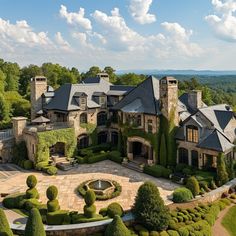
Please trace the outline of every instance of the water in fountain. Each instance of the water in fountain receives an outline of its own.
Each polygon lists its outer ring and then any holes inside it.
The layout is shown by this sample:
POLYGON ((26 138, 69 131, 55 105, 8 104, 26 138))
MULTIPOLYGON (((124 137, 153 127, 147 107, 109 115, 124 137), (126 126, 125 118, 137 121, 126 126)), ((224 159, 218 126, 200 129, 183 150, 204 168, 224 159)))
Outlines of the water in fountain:
POLYGON ((101 180, 98 180, 98 188, 101 189, 102 187, 101 180))

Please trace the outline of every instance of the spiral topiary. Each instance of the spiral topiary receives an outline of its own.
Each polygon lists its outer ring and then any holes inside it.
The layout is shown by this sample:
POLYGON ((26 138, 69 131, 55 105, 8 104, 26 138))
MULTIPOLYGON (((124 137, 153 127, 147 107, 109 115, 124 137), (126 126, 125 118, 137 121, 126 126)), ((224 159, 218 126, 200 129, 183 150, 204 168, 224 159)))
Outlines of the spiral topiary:
POLYGON ((49 186, 46 192, 47 198, 50 200, 47 202, 47 206, 48 212, 54 212, 60 210, 60 208, 58 200, 56 199, 58 194, 58 190, 56 186, 49 186))
POLYGON ((33 175, 29 175, 27 178, 26 183, 28 187, 27 191, 26 192, 26 198, 29 199, 35 198, 37 199, 39 198, 39 194, 36 188, 35 187, 37 184, 37 178, 33 175))
POLYGON ((96 215, 96 205, 95 207, 94 203, 96 199, 96 196, 93 190, 88 190, 85 195, 85 198, 84 198, 86 205, 84 207, 84 216, 88 218, 94 218, 96 215))

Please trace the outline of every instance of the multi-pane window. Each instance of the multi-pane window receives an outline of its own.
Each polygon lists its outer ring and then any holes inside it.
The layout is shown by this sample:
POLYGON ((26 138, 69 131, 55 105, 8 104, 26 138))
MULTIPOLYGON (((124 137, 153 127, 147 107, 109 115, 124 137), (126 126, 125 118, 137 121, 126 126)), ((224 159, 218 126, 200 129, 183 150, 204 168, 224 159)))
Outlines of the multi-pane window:
POLYGON ((105 112, 100 112, 99 114, 98 112, 97 119, 97 125, 100 126, 106 125, 107 121, 107 113, 105 112))
POLYGON ((82 113, 80 116, 80 124, 88 123, 87 122, 87 114, 86 113, 82 113))
POLYGON ((141 115, 133 114, 135 115, 127 114, 126 117, 126 123, 132 125, 136 126, 138 127, 142 125, 142 120, 141 115))
POLYGON ((153 131, 153 125, 152 120, 148 120, 147 122, 148 126, 148 133, 152 133, 153 131))
POLYGON ((192 126, 188 126, 186 127, 187 131, 186 129, 187 134, 186 137, 187 135, 187 140, 188 142, 192 142, 197 143, 199 140, 198 128, 194 126, 190 125, 192 126))

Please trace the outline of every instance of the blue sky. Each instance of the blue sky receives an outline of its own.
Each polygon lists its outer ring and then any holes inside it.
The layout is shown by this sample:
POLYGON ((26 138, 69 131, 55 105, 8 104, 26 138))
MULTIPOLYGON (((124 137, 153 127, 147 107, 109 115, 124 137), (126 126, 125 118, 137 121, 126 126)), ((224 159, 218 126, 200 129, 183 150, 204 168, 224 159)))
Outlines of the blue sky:
POLYGON ((235 70, 236 40, 236 0, 123 0, 72 0, 68 1, 50 0, 33 1, 25 0, 18 1, 8 0, 0 0, 1 5, 0 12, 0 57, 6 60, 15 61, 21 65, 38 64, 49 61, 71 67, 75 66, 84 71, 94 64, 103 67, 109 64, 118 70, 127 69, 198 69, 235 70))

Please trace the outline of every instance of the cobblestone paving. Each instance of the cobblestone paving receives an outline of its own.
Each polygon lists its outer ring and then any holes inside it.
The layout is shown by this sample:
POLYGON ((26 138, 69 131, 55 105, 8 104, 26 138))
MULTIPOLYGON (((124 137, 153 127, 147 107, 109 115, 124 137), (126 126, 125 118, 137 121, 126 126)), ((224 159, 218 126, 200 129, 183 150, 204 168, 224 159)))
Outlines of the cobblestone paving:
MULTIPOLYGON (((120 203, 126 211, 133 205, 133 203, 139 186, 145 181, 151 180, 158 186, 160 193, 166 204, 171 203, 167 198, 167 196, 171 195, 173 191, 178 185, 164 179, 159 179, 129 169, 108 160, 99 163, 82 165, 69 171, 65 172, 60 171, 57 176, 50 176, 37 172, 32 172, 32 174, 36 175, 38 180, 37 188, 40 194, 40 199, 43 203, 47 203, 46 190, 50 185, 54 185, 58 187, 59 193, 58 199, 60 203, 61 209, 83 211, 84 201, 77 193, 76 189, 79 184, 87 180, 100 178, 103 179, 116 180, 122 187, 122 192, 120 196, 106 201, 96 201, 97 210, 108 205, 110 203, 115 201, 120 203)), ((19 173, 3 181, 0 178, 0 193, 24 192, 27 188, 25 183, 26 179, 30 172, 24 173, 19 173)))

